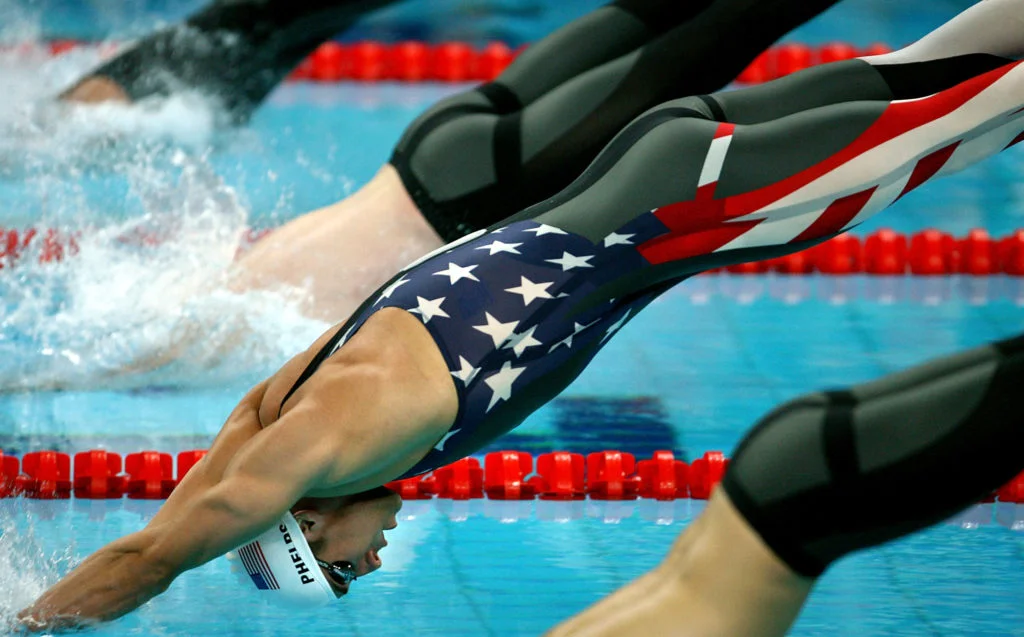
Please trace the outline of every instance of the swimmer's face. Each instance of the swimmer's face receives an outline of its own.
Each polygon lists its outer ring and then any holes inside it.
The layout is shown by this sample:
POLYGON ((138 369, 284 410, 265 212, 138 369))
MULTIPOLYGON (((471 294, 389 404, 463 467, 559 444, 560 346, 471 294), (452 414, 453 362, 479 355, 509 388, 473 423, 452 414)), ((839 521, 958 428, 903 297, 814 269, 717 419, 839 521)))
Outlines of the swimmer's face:
MULTIPOLYGON (((316 558, 329 563, 346 562, 352 565, 356 577, 362 577, 380 568, 382 564, 379 552, 388 544, 383 532, 397 527, 396 515, 402 505, 400 497, 389 490, 381 488, 360 495, 332 500, 315 501, 312 507, 296 508, 295 515, 316 558)), ((325 575, 339 597, 348 592, 348 586, 324 570, 325 575)))

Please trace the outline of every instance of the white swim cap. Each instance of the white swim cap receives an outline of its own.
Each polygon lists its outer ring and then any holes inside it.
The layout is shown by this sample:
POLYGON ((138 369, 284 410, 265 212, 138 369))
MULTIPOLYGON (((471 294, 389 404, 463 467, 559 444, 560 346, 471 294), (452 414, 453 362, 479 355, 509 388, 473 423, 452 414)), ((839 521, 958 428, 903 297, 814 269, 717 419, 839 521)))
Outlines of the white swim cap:
POLYGON ((324 605, 337 599, 326 577, 318 565, 310 547, 303 535, 300 526, 290 511, 284 515, 278 523, 251 542, 228 554, 228 558, 240 563, 251 582, 271 601, 293 607, 310 608, 324 605))

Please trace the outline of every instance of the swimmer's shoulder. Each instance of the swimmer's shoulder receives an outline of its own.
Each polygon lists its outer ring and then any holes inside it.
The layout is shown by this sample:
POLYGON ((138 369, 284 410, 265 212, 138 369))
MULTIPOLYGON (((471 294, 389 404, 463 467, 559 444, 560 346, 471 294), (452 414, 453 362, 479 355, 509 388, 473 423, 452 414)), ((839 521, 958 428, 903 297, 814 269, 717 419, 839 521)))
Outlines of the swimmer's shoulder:
POLYGON ((334 353, 321 361, 311 375, 307 371, 344 325, 338 324, 329 329, 308 348, 285 364, 269 381, 259 409, 261 423, 264 427, 275 421, 305 395, 302 386, 295 387, 306 375, 303 385, 315 374, 318 378, 317 387, 327 383, 349 383, 356 381, 370 383, 385 383, 392 386, 413 386, 429 389, 435 384, 437 390, 443 391, 451 384, 447 366, 435 342, 418 317, 398 308, 386 308, 377 312, 334 353))

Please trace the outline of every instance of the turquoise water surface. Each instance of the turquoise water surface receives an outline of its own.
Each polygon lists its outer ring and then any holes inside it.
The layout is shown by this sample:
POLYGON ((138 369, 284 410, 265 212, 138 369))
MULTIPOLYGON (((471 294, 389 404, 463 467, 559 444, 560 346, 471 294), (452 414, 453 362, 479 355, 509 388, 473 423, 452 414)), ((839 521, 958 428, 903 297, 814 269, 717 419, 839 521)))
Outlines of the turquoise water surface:
MULTIPOLYGON (((0 385, 22 390, 0 392, 0 450, 16 454, 39 449, 181 450, 206 446, 247 387, 269 374, 325 326, 276 311, 277 306, 257 298, 170 301, 176 279, 206 275, 225 244, 203 238, 203 227, 271 226, 343 197, 371 177, 406 124, 433 101, 463 87, 382 85, 284 86, 244 131, 209 136, 193 110, 164 114, 172 123, 144 143, 53 142, 33 127, 21 126, 0 149, 0 227, 43 226, 85 230, 91 237, 136 220, 178 232, 181 218, 203 221, 153 253, 100 242, 66 265, 0 270, 0 385), (121 377, 110 371, 125 349, 158 348, 184 319, 211 316, 234 320, 259 303, 251 337, 228 364, 213 364, 192 353, 177 365, 146 375, 121 377), (99 305, 85 301, 138 271, 145 275, 99 305)), ((1018 333, 1024 316, 1024 283, 1010 278, 723 277, 697 277, 662 297, 620 333, 563 395, 493 447, 532 451, 620 449, 642 455, 665 448, 691 459, 709 449, 730 451, 748 427, 771 407, 804 392, 867 380, 938 355, 1018 333)), ((342 605, 302 616, 265 605, 235 582, 224 559, 190 573, 139 612, 94 632, 103 635, 537 635, 655 565, 701 503, 523 503, 407 502, 379 572, 358 582, 342 605)), ((1024 508, 983 505, 925 533, 846 559, 824 576, 793 635, 1024 635, 1024 508)), ((0 623, 45 582, 104 543, 141 527, 154 511, 154 503, 0 501, 0 623)), ((908 233, 935 226, 959 234, 980 226, 999 236, 1022 226, 1021 153, 1017 149, 911 194, 857 232, 889 227, 908 233)), ((849 0, 791 37, 802 41, 907 42, 953 15, 964 2, 849 0)), ((553 17, 533 20, 509 2, 507 23, 526 35, 594 3, 567 4, 553 17)), ((180 14, 187 5, 142 5, 124 24, 180 14)), ((42 30, 62 34, 82 22, 47 13, 42 30)), ((54 82, 88 63, 71 61, 64 66, 44 65, 41 77, 54 82)), ((16 64, 0 74, 22 72, 16 64)))

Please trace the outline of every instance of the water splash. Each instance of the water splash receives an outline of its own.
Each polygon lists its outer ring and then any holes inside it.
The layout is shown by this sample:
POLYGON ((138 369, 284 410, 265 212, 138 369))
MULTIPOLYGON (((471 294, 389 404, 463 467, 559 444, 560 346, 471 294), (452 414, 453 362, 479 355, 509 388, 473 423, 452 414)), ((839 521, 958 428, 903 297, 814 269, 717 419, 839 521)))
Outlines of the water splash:
POLYGON ((86 49, 51 59, 30 49, 0 56, 0 81, 6 92, 0 111, 0 227, 56 227, 69 233, 80 230, 77 255, 60 263, 38 264, 38 251, 26 250, 15 268, 0 270, 0 391, 53 388, 125 388, 156 385, 193 386, 264 375, 316 338, 328 325, 304 317, 299 309, 307 296, 303 290, 287 288, 236 293, 226 285, 234 257, 242 245, 249 215, 243 197, 215 173, 208 156, 217 143, 214 105, 200 96, 186 95, 138 104, 77 107, 55 102, 51 97, 100 61, 99 51, 86 49))
POLYGON ((235 293, 226 286, 236 252, 242 245, 249 215, 234 189, 221 182, 205 160, 180 150, 173 153, 166 166, 160 157, 125 168, 131 191, 147 212, 131 221, 95 226, 77 240, 79 254, 58 264, 39 264, 28 251, 11 274, 0 278, 5 307, 0 312, 0 353, 7 353, 0 365, 0 389, 25 389, 101 387, 120 388, 152 384, 186 386, 236 378, 240 372, 269 371, 310 342, 328 326, 303 317, 300 310, 305 292, 288 288, 235 293))
POLYGON ((56 552, 47 552, 35 533, 36 519, 21 509, 23 502, 19 500, 10 500, 0 511, 0 573, 4 573, 0 580, 0 633, 15 632, 15 621, 17 613, 31 604, 48 588, 57 582, 60 576, 74 566, 73 549, 68 547, 56 552))
POLYGON ((24 178, 41 174, 76 173, 91 169, 114 170, 132 161, 142 147, 165 144, 199 150, 212 144, 220 111, 215 101, 199 93, 181 92, 170 97, 148 99, 129 105, 115 102, 87 105, 65 103, 54 98, 110 55, 111 47, 82 47, 52 58, 44 48, 30 43, 0 54, 0 77, 6 94, 0 103, 0 176, 24 178))

